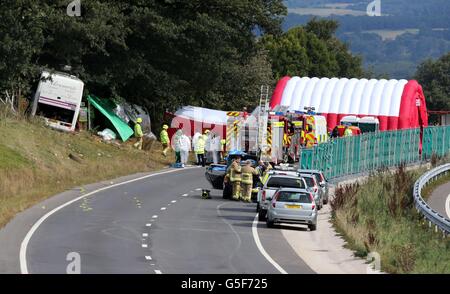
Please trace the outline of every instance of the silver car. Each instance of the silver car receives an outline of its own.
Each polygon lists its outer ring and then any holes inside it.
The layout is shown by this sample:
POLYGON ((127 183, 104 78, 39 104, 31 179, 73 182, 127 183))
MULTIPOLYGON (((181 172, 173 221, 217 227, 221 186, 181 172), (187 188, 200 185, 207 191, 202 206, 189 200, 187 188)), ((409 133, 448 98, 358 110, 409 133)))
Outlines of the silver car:
POLYGON ((266 215, 268 207, 273 196, 278 189, 282 187, 284 188, 288 188, 307 189, 307 185, 304 179, 297 174, 296 172, 292 173, 278 172, 269 174, 267 181, 264 184, 262 188, 258 193, 257 198, 257 207, 258 217, 260 221, 264 221, 266 219, 266 215))
POLYGON ((310 191, 304 189, 282 188, 275 193, 268 209, 266 223, 269 228, 274 226, 275 223, 290 223, 307 225, 310 231, 315 231, 317 227, 317 207, 313 195, 310 191))
POLYGON ((322 171, 318 170, 301 170, 301 169, 297 171, 300 173, 309 174, 307 173, 314 174, 319 182, 319 186, 321 187, 323 196, 323 203, 326 204, 328 203, 329 199, 329 184, 322 171))
POLYGON ((317 206, 317 209, 320 210, 323 206, 323 194, 318 182, 317 183, 316 177, 312 174, 305 174, 301 173, 300 175, 303 177, 306 182, 308 189, 308 190, 312 192, 317 206))

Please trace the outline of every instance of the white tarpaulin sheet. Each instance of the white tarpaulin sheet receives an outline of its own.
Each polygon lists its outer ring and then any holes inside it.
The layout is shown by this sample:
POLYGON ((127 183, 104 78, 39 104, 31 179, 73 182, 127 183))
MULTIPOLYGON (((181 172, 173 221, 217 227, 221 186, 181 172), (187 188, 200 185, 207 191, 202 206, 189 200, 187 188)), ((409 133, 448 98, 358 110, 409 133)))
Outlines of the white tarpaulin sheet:
POLYGON ((223 111, 216 110, 198 107, 192 106, 185 106, 175 112, 175 116, 184 118, 195 121, 200 122, 211 124, 215 124, 226 125, 227 121, 227 112, 223 111))

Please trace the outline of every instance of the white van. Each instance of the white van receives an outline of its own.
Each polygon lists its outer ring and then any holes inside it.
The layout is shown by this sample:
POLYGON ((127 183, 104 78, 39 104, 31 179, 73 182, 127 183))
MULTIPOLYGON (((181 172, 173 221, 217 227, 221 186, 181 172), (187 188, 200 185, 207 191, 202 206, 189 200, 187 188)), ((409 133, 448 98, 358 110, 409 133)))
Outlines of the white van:
POLYGON ((37 115, 43 117, 48 125, 53 128, 64 131, 74 131, 76 126, 81 104, 84 86, 83 82, 74 76, 65 73, 55 72, 51 74, 47 71, 43 71, 40 81, 35 94, 32 112, 32 115, 37 115))
POLYGON ((376 117, 367 116, 360 118, 356 116, 346 116, 341 119, 341 125, 349 125, 359 127, 362 133, 372 132, 376 132, 379 131, 379 121, 376 117))

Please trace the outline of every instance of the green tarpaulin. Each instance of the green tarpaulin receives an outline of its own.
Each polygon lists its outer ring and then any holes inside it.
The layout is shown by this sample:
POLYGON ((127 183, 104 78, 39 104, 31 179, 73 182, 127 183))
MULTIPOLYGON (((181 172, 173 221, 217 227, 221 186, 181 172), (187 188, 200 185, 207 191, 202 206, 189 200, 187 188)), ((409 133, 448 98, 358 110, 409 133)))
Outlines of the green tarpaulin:
POLYGON ((100 111, 112 124, 120 137, 124 142, 130 138, 134 133, 131 127, 126 123, 119 117, 115 114, 113 110, 115 106, 110 100, 106 99, 101 99, 93 95, 89 95, 87 98, 90 104, 100 111))

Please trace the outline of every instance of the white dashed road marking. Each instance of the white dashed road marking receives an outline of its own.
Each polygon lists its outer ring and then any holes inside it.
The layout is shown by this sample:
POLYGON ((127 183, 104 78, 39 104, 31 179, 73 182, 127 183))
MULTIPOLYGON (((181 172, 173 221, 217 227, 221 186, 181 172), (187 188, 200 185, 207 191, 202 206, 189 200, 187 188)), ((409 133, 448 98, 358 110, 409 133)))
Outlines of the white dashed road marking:
POLYGON ((176 200, 172 200, 171 203, 176 203, 177 201, 176 200))
POLYGON ((150 178, 156 176, 165 174, 178 172, 180 170, 167 170, 169 171, 160 172, 147 175, 141 177, 118 183, 110 182, 111 185, 106 186, 93 191, 76 198, 61 205, 53 209, 43 216, 36 222, 33 225, 26 235, 21 244, 20 249, 19 257, 20 263, 20 270, 22 274, 29 274, 26 255, 27 251, 27 248, 31 238, 35 232, 45 220, 55 213, 63 208, 72 204, 82 199, 86 198, 99 192, 107 190, 116 187, 125 185, 131 183, 150 178))
POLYGON ((150 223, 147 223, 146 226, 149 227, 153 224, 150 223))
POLYGON ((152 218, 154 219, 158 218, 158 215, 153 215, 152 218))
POLYGON ((203 189, 200 188, 198 188, 194 190, 198 191, 201 191, 203 189))
POLYGON ((163 273, 159 270, 155 270, 155 273, 157 274, 161 274, 163 273))
POLYGON ((144 237, 148 237, 148 233, 143 233, 142 236, 144 237))
POLYGON ((147 248, 149 246, 146 244, 142 244, 143 249, 144 248, 147 248))
POLYGON ((162 211, 166 210, 166 207, 162 207, 161 210, 162 211))
POLYGON ((184 194, 181 196, 186 197, 188 196, 188 194, 184 194))
POLYGON ((148 260, 152 260, 152 257, 150 256, 145 256, 145 259, 148 260))

